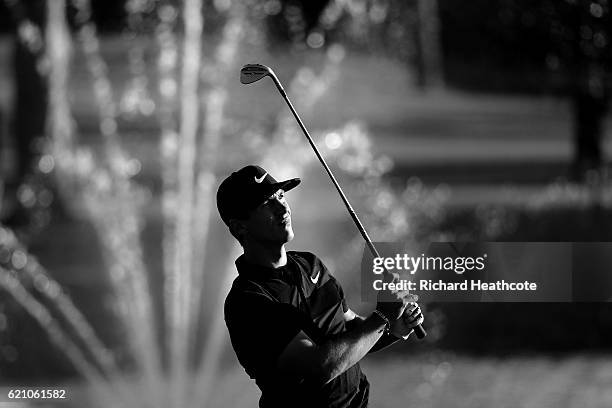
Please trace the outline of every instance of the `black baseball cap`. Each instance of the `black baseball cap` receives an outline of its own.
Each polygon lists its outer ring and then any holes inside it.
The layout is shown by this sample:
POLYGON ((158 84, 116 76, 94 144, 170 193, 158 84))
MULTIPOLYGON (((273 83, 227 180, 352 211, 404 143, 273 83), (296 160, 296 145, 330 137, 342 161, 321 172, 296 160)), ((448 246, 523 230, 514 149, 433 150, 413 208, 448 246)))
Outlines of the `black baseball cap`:
POLYGON ((253 165, 249 165, 229 175, 220 185, 217 192, 217 207, 221 217, 225 224, 229 225, 230 219, 235 218, 242 219, 252 210, 256 208, 278 190, 282 189, 287 192, 297 186, 302 181, 298 178, 295 178, 279 182, 260 166, 253 165))

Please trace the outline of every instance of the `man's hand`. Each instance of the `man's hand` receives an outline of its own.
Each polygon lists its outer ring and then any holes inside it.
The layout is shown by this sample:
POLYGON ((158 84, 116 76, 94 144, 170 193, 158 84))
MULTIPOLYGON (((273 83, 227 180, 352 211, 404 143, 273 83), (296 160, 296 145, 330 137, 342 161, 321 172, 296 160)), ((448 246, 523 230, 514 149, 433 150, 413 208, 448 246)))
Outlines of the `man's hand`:
POLYGON ((404 312, 400 318, 396 320, 391 323, 391 334, 399 338, 407 339, 409 335, 413 332, 413 328, 423 323, 424 317, 419 306, 415 303, 411 302, 406 308, 404 312))
MULTIPOLYGON (((391 323, 395 321, 402 316, 406 308, 409 304, 418 301, 418 296, 411 294, 407 291, 401 291, 393 292, 389 290, 381 290, 378 294, 378 300, 376 309, 384 315, 389 321, 391 323)), ((383 282, 398 282, 400 278, 398 274, 385 273, 383 282)))

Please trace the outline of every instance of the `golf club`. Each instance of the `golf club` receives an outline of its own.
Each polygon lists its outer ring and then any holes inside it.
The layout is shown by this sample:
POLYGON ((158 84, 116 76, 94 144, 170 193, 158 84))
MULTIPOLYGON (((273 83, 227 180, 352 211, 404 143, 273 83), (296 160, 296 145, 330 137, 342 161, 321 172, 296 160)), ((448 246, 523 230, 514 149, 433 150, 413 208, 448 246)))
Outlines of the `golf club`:
MULTIPOLYGON (((325 169, 357 227, 374 257, 380 257, 379 253, 369 237, 366 231, 341 188, 335 177, 322 156, 306 128, 292 104, 280 82, 271 68, 260 64, 247 64, 240 70, 240 80, 242 84, 250 84, 268 76, 273 80, 278 90, 283 97, 319 160, 325 169)), ((426 333, 421 324, 414 328, 416 336, 420 339, 425 337, 426 333)))

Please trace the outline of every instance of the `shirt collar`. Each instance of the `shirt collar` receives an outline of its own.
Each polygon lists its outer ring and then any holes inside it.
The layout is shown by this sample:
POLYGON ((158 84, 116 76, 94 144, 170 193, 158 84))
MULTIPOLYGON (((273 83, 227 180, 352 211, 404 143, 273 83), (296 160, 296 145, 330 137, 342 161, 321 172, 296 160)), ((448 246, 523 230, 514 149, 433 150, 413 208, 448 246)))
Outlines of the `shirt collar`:
POLYGON ((287 266, 290 261, 290 257, 287 253, 287 264, 278 268, 269 267, 250 263, 243 254, 238 257, 235 262, 239 275, 254 280, 282 279, 286 276, 287 266))

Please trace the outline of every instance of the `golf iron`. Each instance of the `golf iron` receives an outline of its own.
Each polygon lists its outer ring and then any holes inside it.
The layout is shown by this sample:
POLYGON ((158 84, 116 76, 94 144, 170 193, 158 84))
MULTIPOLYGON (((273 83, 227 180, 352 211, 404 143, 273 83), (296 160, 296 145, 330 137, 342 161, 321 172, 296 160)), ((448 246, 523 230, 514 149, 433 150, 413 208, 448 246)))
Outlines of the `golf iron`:
MULTIPOLYGON (((243 84, 250 84, 258 81, 267 76, 271 78, 284 99, 319 160, 325 169, 340 196, 350 215, 365 241, 370 251, 374 257, 380 257, 379 253, 369 237, 367 233, 329 167, 322 156, 294 107, 277 77, 271 68, 260 64, 247 64, 240 70, 240 82, 243 84)), ((414 328, 416 336, 420 339, 426 337, 426 332, 420 324, 414 328)))

